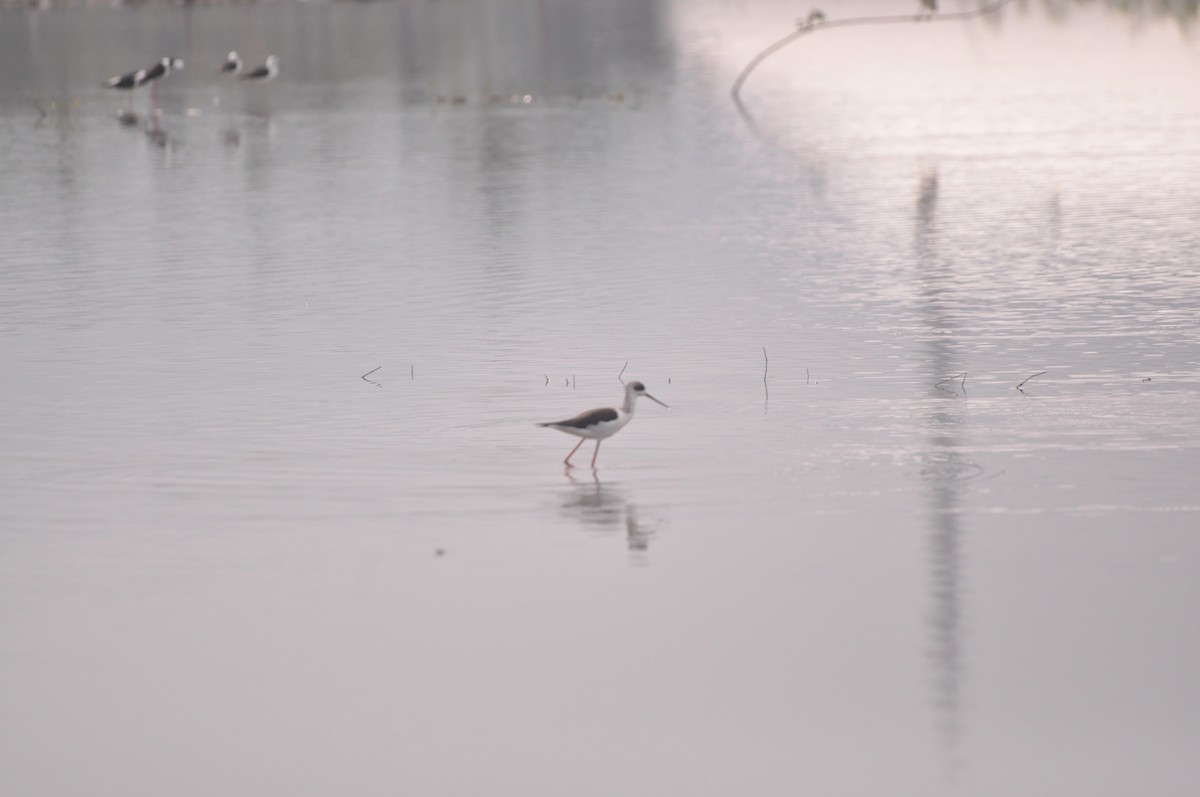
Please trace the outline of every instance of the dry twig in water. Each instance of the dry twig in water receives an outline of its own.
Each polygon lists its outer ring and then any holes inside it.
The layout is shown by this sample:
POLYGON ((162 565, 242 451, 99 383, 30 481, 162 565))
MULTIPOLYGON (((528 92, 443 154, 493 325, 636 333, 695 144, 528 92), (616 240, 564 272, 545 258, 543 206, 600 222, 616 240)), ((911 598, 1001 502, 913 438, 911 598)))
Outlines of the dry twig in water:
POLYGON ((382 384, 374 380, 368 379, 368 377, 376 372, 382 368, 382 365, 364 374, 360 377, 362 380, 374 385, 378 387, 382 387, 382 384))
POLYGON ((1023 380, 1014 387, 1023 393, 1022 386, 1027 382, 1034 378, 1047 373, 1047 371, 1044 371, 1035 373, 1023 380))
POLYGON ((967 372, 963 372, 943 379, 936 383, 934 386, 946 392, 944 388, 941 387, 944 383, 956 380, 961 380, 960 387, 965 395, 965 383, 967 375, 967 372))
POLYGON ((763 379, 765 400, 769 400, 769 391, 767 381, 768 364, 769 363, 765 346, 763 347, 764 363, 764 370, 763 379))

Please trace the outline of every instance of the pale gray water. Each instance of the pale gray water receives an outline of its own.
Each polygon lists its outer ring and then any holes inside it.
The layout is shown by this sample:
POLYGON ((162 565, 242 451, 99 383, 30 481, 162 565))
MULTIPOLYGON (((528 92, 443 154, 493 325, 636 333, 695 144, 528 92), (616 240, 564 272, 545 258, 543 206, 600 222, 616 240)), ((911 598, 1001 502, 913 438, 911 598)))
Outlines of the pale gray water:
MULTIPOLYGON (((0 793, 7 795, 798 795, 1195 795, 1200 774, 1200 79, 1194 22, 1069 7, 1065 20, 1010 8, 999 21, 820 32, 771 58, 746 82, 744 119, 726 93, 743 64, 808 10, 784 3, 512 1, 0 13, 0 619, 0 793), (560 467, 574 439, 532 425, 618 400, 625 362, 671 410, 643 401, 633 424, 601 448, 598 472, 560 467), (163 83, 160 136, 116 124, 117 97, 98 81, 169 53, 185 57, 187 70, 163 83), (231 47, 253 62, 278 52, 284 75, 231 97, 213 73, 231 47)), ((917 5, 822 3, 830 18, 917 5)))

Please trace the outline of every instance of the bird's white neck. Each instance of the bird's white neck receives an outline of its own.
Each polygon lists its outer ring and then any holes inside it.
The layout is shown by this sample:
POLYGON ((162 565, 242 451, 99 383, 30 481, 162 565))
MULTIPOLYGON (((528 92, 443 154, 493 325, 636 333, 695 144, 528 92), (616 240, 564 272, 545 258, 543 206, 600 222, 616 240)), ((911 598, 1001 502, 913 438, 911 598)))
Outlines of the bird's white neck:
POLYGON ((624 402, 622 407, 622 411, 630 415, 634 413, 638 396, 636 392, 631 388, 626 387, 624 402))

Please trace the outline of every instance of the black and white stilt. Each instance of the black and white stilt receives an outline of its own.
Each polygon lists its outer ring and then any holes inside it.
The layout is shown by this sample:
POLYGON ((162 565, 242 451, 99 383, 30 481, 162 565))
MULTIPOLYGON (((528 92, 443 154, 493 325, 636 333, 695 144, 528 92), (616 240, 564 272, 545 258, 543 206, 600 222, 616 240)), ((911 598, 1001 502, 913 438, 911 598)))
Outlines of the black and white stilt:
POLYGON ((111 78, 105 82, 105 87, 122 90, 131 90, 141 85, 145 77, 146 73, 146 69, 139 69, 111 78))
POLYGON ((184 66, 183 59, 176 57, 163 57, 159 62, 145 70, 139 85, 151 84, 151 114, 158 115, 158 103, 157 90, 158 82, 173 71, 182 70, 184 66))
POLYGON ((122 74, 105 81, 104 85, 108 88, 120 90, 127 92, 127 107, 118 112, 118 118, 123 124, 130 125, 137 123, 137 116, 133 108, 133 90, 140 86, 147 70, 139 69, 122 74))
POLYGON ((240 75, 243 69, 243 62, 236 51, 230 51, 227 56, 220 69, 220 73, 224 75, 240 75))
POLYGON ((279 61, 276 55, 269 55, 263 65, 247 71, 240 76, 242 80, 265 82, 272 80, 279 74, 279 61))
POLYGON ((601 441, 612 436, 631 421, 635 410, 637 398, 644 396, 665 407, 669 406, 647 393, 642 382, 633 381, 625 386, 624 404, 620 407, 609 407, 590 410, 564 421, 539 423, 539 426, 553 428, 582 439, 564 460, 564 464, 571 468, 571 458, 587 439, 596 440, 596 448, 590 465, 594 469, 601 441))
MULTIPOLYGON (((231 80, 226 83, 225 98, 225 104, 229 127, 225 130, 225 140, 229 143, 236 143, 239 137, 236 129, 233 125, 234 102, 236 94, 236 88, 237 82, 231 80)), ((244 64, 237 51, 230 51, 219 69, 220 75, 237 76, 242 73, 244 64)))

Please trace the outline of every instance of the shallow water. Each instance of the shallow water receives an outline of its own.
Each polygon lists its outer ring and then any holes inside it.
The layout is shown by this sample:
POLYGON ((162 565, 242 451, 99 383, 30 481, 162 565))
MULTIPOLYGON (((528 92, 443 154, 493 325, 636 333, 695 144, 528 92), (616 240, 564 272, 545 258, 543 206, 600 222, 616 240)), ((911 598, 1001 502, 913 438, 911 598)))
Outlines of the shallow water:
MULTIPOLYGON (((1191 794, 1200 775, 1200 496, 1200 272, 1199 48, 1186 23, 1072 7, 1064 20, 1012 8, 999 21, 822 31, 769 58, 745 83, 740 114, 727 89, 752 54, 789 31, 798 12, 784 3, 513 3, 474 3, 0 13, 0 366, 6 394, 0 430, 0 740, 0 791, 6 794, 856 794, 1191 794), (632 425, 601 447, 598 471, 560 466, 574 439, 532 425, 618 400, 622 368, 672 408, 643 401, 632 425), (188 66, 161 85, 162 118, 151 132, 114 121, 122 102, 98 81, 171 52, 188 66), (270 86, 223 86, 212 73, 231 46, 253 61, 278 52, 284 73, 270 86)), ((908 4, 829 4, 830 19, 908 4)))

